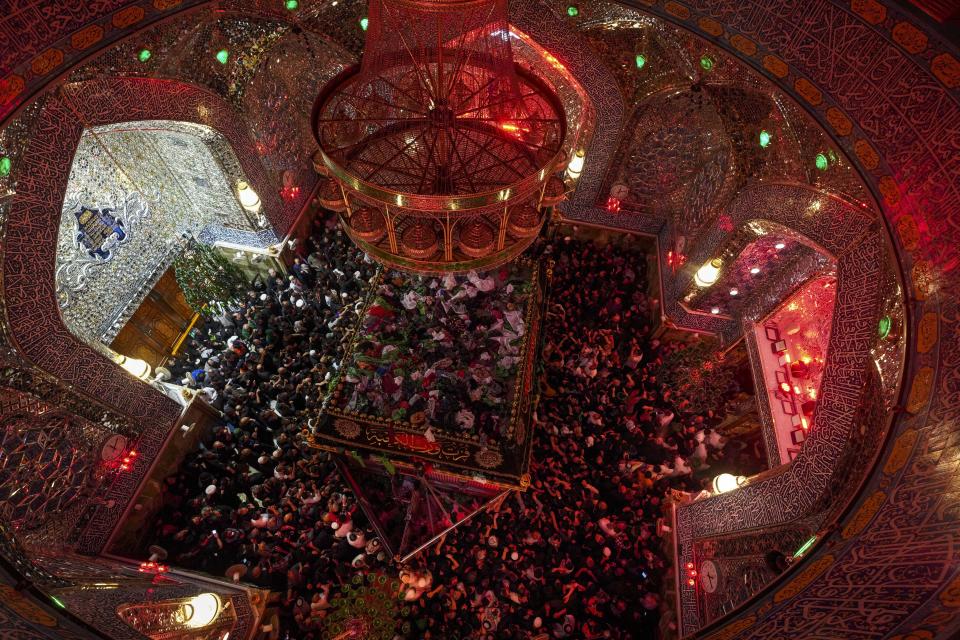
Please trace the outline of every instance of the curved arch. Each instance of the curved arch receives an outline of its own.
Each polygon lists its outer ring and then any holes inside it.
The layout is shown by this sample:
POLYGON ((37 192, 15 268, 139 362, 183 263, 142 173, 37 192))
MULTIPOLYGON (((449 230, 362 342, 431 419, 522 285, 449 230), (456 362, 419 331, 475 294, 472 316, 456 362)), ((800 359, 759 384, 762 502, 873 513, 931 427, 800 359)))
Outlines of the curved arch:
POLYGON ((74 84, 50 97, 39 117, 34 134, 22 162, 20 178, 7 221, 2 264, 3 291, 9 338, 21 356, 77 391, 102 403, 140 427, 139 449, 142 462, 109 489, 115 508, 99 510, 96 522, 84 532, 78 547, 97 552, 122 512, 180 413, 180 406, 156 390, 145 385, 73 335, 64 324, 58 309, 54 277, 57 236, 63 199, 74 153, 85 127, 127 121, 163 119, 201 123, 221 132, 233 148, 244 172, 263 198, 267 212, 284 217, 270 221, 281 230, 288 221, 262 169, 252 144, 231 107, 216 96, 198 87, 174 81, 138 78, 110 78, 74 84), (75 105, 98 105, 85 113, 83 122, 78 116, 75 105))
MULTIPOLYGON (((236 194, 237 183, 246 180, 232 147, 223 135, 209 127, 181 121, 125 121, 84 130, 72 162, 57 242, 56 284, 62 319, 73 334, 97 348, 111 344, 184 245, 183 233, 188 231, 205 243, 224 241, 265 249, 279 241, 264 217, 241 207, 236 194), (83 206, 115 208, 123 224, 124 235, 107 260, 98 260, 77 246, 80 229, 77 214, 83 206), (138 275, 117 279, 118 274, 138 275)), ((157 352, 139 341, 135 344, 128 339, 120 350, 125 357, 155 360, 157 352)))
MULTIPOLYGON (((684 563, 692 561, 693 539, 781 525, 810 515, 827 494, 853 428, 864 394, 868 392, 867 375, 873 334, 881 300, 882 262, 887 248, 877 219, 867 210, 853 207, 838 199, 825 197, 807 186, 756 183, 742 191, 724 211, 736 230, 753 219, 763 218, 794 231, 837 260, 837 298, 820 398, 814 418, 817 429, 812 430, 796 460, 786 469, 735 491, 685 505, 677 509, 677 537, 684 563), (810 213, 815 202, 816 216, 810 213), (771 213, 757 216, 761 210, 771 213), (823 219, 833 222, 824 226, 823 219)), ((705 231, 690 257, 690 265, 699 265, 710 259, 730 235, 715 220, 705 231)), ((683 620, 688 629, 700 626, 696 617, 683 620)), ((725 322, 697 314, 695 320, 712 320, 718 325, 725 322)), ((685 596, 692 599, 694 590, 684 583, 685 596)), ((683 313, 690 315, 676 301, 673 305, 683 313)), ((674 283, 686 282, 686 274, 674 283)))
POLYGON ((619 139, 625 125, 626 107, 622 93, 613 75, 592 51, 581 35, 536 0, 523 0, 510 4, 510 20, 540 45, 550 51, 580 83, 591 101, 596 115, 596 124, 587 154, 588 161, 577 183, 573 198, 561 207, 565 215, 579 219, 583 216, 587 219, 604 212, 596 206, 603 180, 616 148, 615 141, 619 139))
POLYGON ((6 228, 3 262, 3 281, 8 326, 13 343, 24 357, 77 389, 99 399, 142 425, 171 425, 179 414, 179 407, 165 396, 148 388, 73 336, 63 323, 59 313, 54 288, 54 270, 59 213, 74 153, 84 127, 136 120, 178 120, 205 124, 221 132, 235 149, 244 172, 264 198, 267 212, 281 211, 268 184, 245 131, 238 124, 229 106, 209 92, 179 82, 136 78, 111 78, 72 85, 53 96, 46 104, 25 157, 6 228), (76 104, 98 104, 100 108, 89 110, 82 122, 73 109, 76 104))
MULTIPOLYGON (((688 311, 679 301, 698 267, 718 254, 732 236, 749 221, 760 219, 782 226, 807 239, 820 252, 835 260, 863 233, 879 220, 871 211, 847 202, 839 197, 822 192, 809 185, 791 183, 755 182, 744 186, 734 199, 722 210, 723 216, 713 219, 710 224, 704 227, 687 257, 686 266, 672 277, 662 274, 662 314, 672 325, 687 330, 719 335, 727 333, 729 320, 716 316, 688 311), (830 227, 822 225, 821 220, 831 219, 830 227)), ((659 238, 660 264, 667 264, 667 253, 669 246, 664 234, 665 227, 659 238)))
MULTIPOLYGON (((709 251, 707 260, 719 256, 726 258, 728 262, 721 270, 715 283, 708 288, 697 287, 695 276, 686 281, 680 280, 674 284, 681 287, 685 284, 685 293, 679 301, 681 308, 693 313, 704 313, 715 305, 721 308, 721 317, 728 319, 719 337, 722 345, 733 345, 743 336, 745 321, 757 321, 767 315, 812 274, 826 270, 832 271, 837 260, 811 239, 792 228, 774 221, 764 212, 743 222, 709 251), (751 247, 772 237, 794 241, 797 246, 783 247, 787 252, 785 262, 779 248, 773 270, 761 279, 745 279, 742 269, 750 260, 741 261, 744 251, 749 252, 751 247), (736 298, 730 298, 723 290, 728 287, 737 289, 736 298)), ((727 216, 721 223, 729 230, 732 223, 727 216)), ((702 263, 694 263, 694 267, 700 267, 702 263)), ((681 277, 688 275, 684 270, 681 277)))
POLYGON ((670 221, 687 236, 694 235, 709 216, 715 212, 722 195, 730 192, 735 159, 732 140, 718 111, 712 107, 694 108, 695 94, 688 85, 670 84, 648 94, 630 119, 628 132, 616 146, 615 166, 611 167, 607 175, 607 184, 621 182, 631 190, 624 204, 631 211, 656 211, 657 216, 670 221))
MULTIPOLYGON (((958 249, 960 242, 960 187, 957 182, 957 146, 960 139, 960 67, 955 50, 889 3, 876 0, 849 3, 831 0, 786 4, 772 0, 756 0, 747 11, 740 2, 696 2, 630 3, 696 33, 750 64, 798 100, 831 134, 864 177, 881 206, 901 265, 909 277, 904 284, 911 300, 908 316, 908 362, 901 410, 895 414, 888 447, 860 492, 856 505, 839 520, 840 535, 833 536, 829 550, 820 545, 794 568, 735 612, 702 631, 703 635, 756 640, 783 636, 811 637, 829 626, 837 636, 869 634, 876 637, 922 629, 927 637, 952 637, 960 627, 960 601, 953 595, 960 586, 952 549, 958 529, 940 516, 922 522, 917 516, 958 502, 942 495, 955 479, 955 467, 935 462, 948 447, 960 413, 960 370, 955 365, 960 354, 958 249), (912 563, 919 565, 907 585, 880 590, 851 577, 856 573, 912 563), (928 553, 921 559, 907 555, 920 544, 928 553), (861 603, 856 611, 843 602, 861 603), (829 48, 835 42, 845 43, 842 49, 829 48), (914 465, 921 455, 928 462, 914 465), (923 491, 910 488, 925 483, 923 491)), ((694 600, 687 590, 681 614, 687 634, 701 627, 694 600)), ((844 259, 842 268, 860 272, 865 267, 844 259)), ((853 376, 844 381, 841 390, 860 382, 853 376)), ((710 513, 701 516, 722 518, 724 514, 710 513)))

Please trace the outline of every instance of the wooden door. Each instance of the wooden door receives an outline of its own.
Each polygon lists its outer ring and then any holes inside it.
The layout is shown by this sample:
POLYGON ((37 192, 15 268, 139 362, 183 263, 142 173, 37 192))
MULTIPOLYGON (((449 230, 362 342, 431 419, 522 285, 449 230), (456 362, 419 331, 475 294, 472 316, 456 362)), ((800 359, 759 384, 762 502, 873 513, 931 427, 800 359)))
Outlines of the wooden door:
POLYGON ((190 329, 194 320, 195 313, 187 303, 171 267, 160 279, 131 318, 119 333, 111 345, 112 349, 123 355, 144 360, 154 367, 161 366, 173 352, 183 334, 190 329))

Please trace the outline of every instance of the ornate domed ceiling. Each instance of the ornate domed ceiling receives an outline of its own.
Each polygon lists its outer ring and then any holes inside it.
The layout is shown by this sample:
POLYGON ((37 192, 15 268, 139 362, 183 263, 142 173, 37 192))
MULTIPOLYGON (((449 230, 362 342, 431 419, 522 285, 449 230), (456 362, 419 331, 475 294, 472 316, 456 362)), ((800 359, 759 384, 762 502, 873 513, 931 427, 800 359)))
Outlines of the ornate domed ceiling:
MULTIPOLYGON (((668 23, 612 3, 598 2, 580 8, 577 18, 564 21, 612 74, 602 91, 615 92, 626 109, 577 118, 581 108, 596 108, 588 102, 611 96, 569 96, 564 100, 573 130, 594 128, 591 116, 619 118, 628 135, 598 142, 616 154, 601 188, 590 196, 602 205, 613 186, 627 186, 620 212, 635 211, 665 219, 682 216, 682 227, 693 233, 706 216, 716 212, 748 179, 786 179, 823 188, 869 206, 870 197, 842 154, 807 115, 780 91, 733 57, 668 23), (770 146, 759 145, 761 131, 770 135, 770 146), (817 169, 821 153, 829 162, 826 170, 817 169)), ((202 9, 139 32, 68 75, 68 83, 106 76, 174 78, 201 86, 224 98, 248 121, 258 152, 274 182, 301 187, 292 206, 302 204, 314 180, 308 160, 315 148, 308 120, 309 107, 319 87, 358 58, 363 42, 364 2, 306 3, 295 11, 283 11, 283 3, 232 1, 219 3, 217 12, 202 9)), ((18 141, 8 131, 0 140, 7 155, 14 158, 18 141)), ((518 47, 519 54, 536 65, 537 52, 518 47)), ((587 164, 604 161, 597 148, 587 157, 587 164)), ((552 7, 562 16, 568 5, 556 2, 552 7)), ((568 76, 564 85, 578 82, 568 76)))
MULTIPOLYGON (((738 319, 759 311, 763 295, 711 314, 723 301, 715 291, 681 304, 698 267, 728 250, 733 252, 720 281, 726 289, 751 290, 734 280, 780 243, 800 257, 784 264, 773 292, 787 292, 797 272, 806 277, 828 270, 837 277, 838 291, 824 401, 831 426, 796 465, 732 495, 698 503, 676 521, 680 557, 687 559, 702 541, 735 534, 747 525, 780 536, 817 507, 832 503, 822 544, 776 588, 760 594, 722 624, 718 637, 814 637, 820 624, 850 635, 866 630, 875 637, 949 637, 959 629, 955 547, 957 290, 958 140, 960 136, 959 56, 936 28, 880 0, 739 3, 642 1, 634 8, 608 3, 516 3, 513 10, 520 54, 556 86, 587 161, 566 212, 571 220, 642 232, 657 237, 663 271, 663 313, 680 326, 727 337, 736 332, 738 319), (878 357, 873 346, 878 314, 899 306, 900 290, 909 303, 904 351, 878 357), (871 583, 863 575, 887 575, 909 565, 920 567, 901 586, 871 583), (745 235, 759 217, 792 229, 786 235, 745 235), (874 377, 871 365, 884 359, 897 364, 874 377), (901 362, 906 362, 903 391, 896 385, 901 362), (835 603, 844 601, 864 603, 856 612, 835 603), (921 547, 924 557, 903 557, 921 547)), ((361 54, 363 2, 301 2, 290 12, 280 0, 93 2, 61 14, 34 0, 3 17, 0 94, 0 224, 4 225, 5 386, 36 387, 93 420, 102 410, 147 434, 144 456, 156 453, 179 410, 119 372, 65 331, 57 312, 53 272, 55 232, 72 155, 84 130, 123 120, 173 119, 207 125, 223 133, 266 204, 279 237, 288 231, 316 185, 308 108, 318 88, 361 54)), ((130 480, 77 547, 97 552, 137 483, 130 480)), ((688 631, 707 624, 691 590, 681 585, 682 621, 688 631)))

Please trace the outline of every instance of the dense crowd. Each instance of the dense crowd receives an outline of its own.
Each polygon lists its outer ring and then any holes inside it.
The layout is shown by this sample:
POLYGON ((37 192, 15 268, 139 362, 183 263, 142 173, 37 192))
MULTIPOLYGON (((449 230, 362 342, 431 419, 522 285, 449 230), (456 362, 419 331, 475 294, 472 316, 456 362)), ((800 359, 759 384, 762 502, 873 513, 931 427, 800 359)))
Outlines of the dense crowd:
POLYGON ((449 274, 442 278, 423 278, 390 271, 376 287, 355 349, 344 369, 343 404, 350 412, 377 415, 420 426, 426 425, 460 436, 482 438, 492 443, 508 435, 510 401, 519 363, 519 354, 526 331, 524 316, 531 288, 530 269, 503 267, 483 277, 474 272, 457 276, 449 274))
MULTIPOLYGON (((655 638, 669 566, 655 524, 671 489, 700 491, 704 469, 720 454, 725 441, 712 429, 720 420, 710 411, 692 415, 657 378, 662 358, 679 345, 661 344, 649 336, 656 303, 648 296, 645 256, 631 249, 566 239, 539 248, 556 261, 544 334, 542 397, 536 412, 530 488, 455 530, 400 575, 410 638, 655 638)), ((343 353, 346 330, 356 322, 375 269, 330 222, 320 222, 288 278, 259 281, 244 304, 192 338, 187 365, 179 371, 188 385, 202 390, 224 413, 223 426, 166 481, 166 505, 158 515, 156 542, 168 548, 172 563, 221 574, 231 565, 241 562, 250 569, 244 579, 277 591, 287 638, 324 638, 324 620, 341 585, 359 572, 381 571, 397 575, 328 455, 305 445, 302 430, 316 416, 343 353)))

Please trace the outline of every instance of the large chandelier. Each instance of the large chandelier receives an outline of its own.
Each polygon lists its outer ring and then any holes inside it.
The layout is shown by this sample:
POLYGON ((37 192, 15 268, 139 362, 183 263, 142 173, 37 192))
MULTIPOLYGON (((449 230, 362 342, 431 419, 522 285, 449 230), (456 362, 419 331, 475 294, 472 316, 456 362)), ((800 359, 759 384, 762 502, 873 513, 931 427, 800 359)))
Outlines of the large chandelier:
POLYGON ((346 70, 324 87, 314 106, 313 127, 320 148, 318 168, 329 177, 320 191, 321 204, 339 213, 343 227, 356 244, 369 255, 387 266, 422 273, 460 272, 494 267, 515 257, 533 241, 545 221, 547 210, 562 201, 565 185, 555 173, 564 167, 565 120, 562 105, 549 86, 513 61, 506 0, 370 0, 367 42, 361 65, 346 70))

